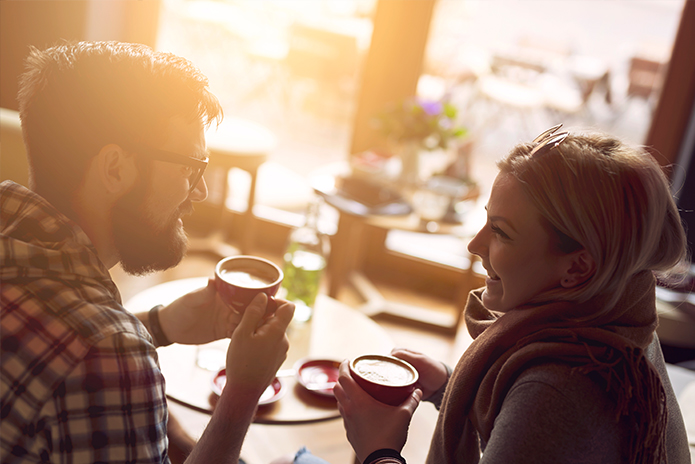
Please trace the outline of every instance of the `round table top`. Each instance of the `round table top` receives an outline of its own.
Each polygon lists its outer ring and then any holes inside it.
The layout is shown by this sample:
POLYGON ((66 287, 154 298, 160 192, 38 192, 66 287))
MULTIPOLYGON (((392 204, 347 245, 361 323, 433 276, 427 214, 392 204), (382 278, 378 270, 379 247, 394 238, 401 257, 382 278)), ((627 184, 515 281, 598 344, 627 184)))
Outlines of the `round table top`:
MULTIPOLYGON (((368 353, 388 354, 394 346, 387 332, 365 315, 325 295, 319 295, 312 319, 306 323, 293 323, 288 330, 290 347, 287 358, 277 375, 282 385, 282 396, 275 402, 260 406, 255 419, 255 423, 282 424, 310 423, 339 417, 335 400, 331 397, 320 396, 307 390, 299 384, 295 377, 294 366, 299 359, 330 359, 340 361, 368 353)), ((224 339, 202 346, 175 344, 158 349, 159 362, 166 381, 166 394, 172 400, 201 412, 212 413, 217 396, 212 392, 212 382, 219 368, 223 367, 228 340, 224 339), (200 365, 203 358, 209 365, 207 370, 200 365)), ((131 312, 145 311, 157 304, 167 304, 182 295, 205 285, 208 277, 203 277, 167 282, 150 288, 136 295, 125 304, 131 312)))
MULTIPOLYGON (((460 221, 448 222, 442 219, 424 219, 423 215, 431 204, 415 201, 428 191, 446 202, 446 207, 451 199, 442 194, 437 194, 425 187, 420 189, 401 186, 394 180, 355 176, 356 182, 371 183, 373 191, 383 187, 385 192, 379 192, 380 196, 387 192, 401 197, 389 205, 374 207, 361 203, 349 194, 345 194, 338 185, 340 181, 353 176, 353 170, 347 162, 341 161, 318 168, 313 173, 310 181, 313 189, 335 208, 350 215, 361 217, 363 222, 382 229, 429 233, 461 235, 466 235, 466 228, 460 221)), ((477 201, 480 194, 480 187, 476 184, 462 185, 456 201, 477 201)), ((443 215, 445 211, 441 211, 439 215, 443 215)))

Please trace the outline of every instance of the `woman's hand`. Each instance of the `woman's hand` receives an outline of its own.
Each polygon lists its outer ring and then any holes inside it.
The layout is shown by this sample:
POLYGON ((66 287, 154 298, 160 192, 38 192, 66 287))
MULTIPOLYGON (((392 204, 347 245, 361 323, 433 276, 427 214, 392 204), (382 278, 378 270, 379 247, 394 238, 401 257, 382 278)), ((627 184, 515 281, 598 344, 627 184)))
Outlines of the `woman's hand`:
POLYGON ((338 408, 343 419, 347 437, 360 461, 364 461, 372 452, 384 448, 394 449, 400 452, 405 444, 409 425, 413 414, 419 403, 422 396, 422 391, 418 389, 399 406, 392 406, 379 402, 363 390, 351 377, 348 366, 348 360, 341 363, 339 379, 333 390, 338 403, 338 408))
POLYGON ((412 365, 417 369, 419 376, 417 385, 422 391, 422 399, 425 400, 429 398, 443 386, 448 381, 448 372, 446 366, 441 362, 421 353, 405 349, 395 348, 391 353, 393 356, 404 360, 412 365))
POLYGON ((227 380, 225 390, 230 389, 242 397, 250 397, 260 396, 273 379, 286 357, 289 346, 289 341, 286 335, 286 330, 293 317, 294 309, 294 304, 278 299, 278 307, 272 315, 266 315, 267 297, 264 293, 259 293, 245 310, 241 320, 233 334, 227 353, 226 366, 226 372, 227 380))
POLYGON ((223 302, 217 293, 213 279, 209 279, 206 287, 189 293, 179 298, 159 311, 160 324, 167 338, 173 342, 184 344, 203 344, 231 336, 241 319, 241 314, 237 313, 231 306, 223 302))

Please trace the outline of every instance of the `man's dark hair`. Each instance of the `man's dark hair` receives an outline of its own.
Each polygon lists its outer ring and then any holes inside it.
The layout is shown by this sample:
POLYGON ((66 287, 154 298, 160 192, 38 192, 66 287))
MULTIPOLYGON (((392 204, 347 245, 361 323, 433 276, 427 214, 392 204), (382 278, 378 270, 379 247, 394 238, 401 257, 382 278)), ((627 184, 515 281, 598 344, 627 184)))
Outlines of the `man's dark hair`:
POLYGON ((26 72, 21 76, 18 98, 20 115, 30 168, 30 186, 62 212, 71 216, 71 197, 82 181, 88 162, 107 144, 116 144, 127 150, 163 136, 171 117, 179 116, 193 120, 201 118, 206 125, 222 118, 222 110, 217 98, 209 91, 207 78, 188 60, 169 53, 154 51, 145 45, 114 42, 82 42, 62 44, 42 51, 32 48, 26 62, 26 72))

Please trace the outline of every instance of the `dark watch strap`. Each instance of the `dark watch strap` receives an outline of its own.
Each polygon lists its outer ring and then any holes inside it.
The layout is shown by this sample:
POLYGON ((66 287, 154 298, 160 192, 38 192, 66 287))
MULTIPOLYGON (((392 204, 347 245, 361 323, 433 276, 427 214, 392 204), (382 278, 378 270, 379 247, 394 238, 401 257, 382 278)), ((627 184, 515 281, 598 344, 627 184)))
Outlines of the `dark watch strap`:
POLYGON ((157 347, 162 347, 171 345, 173 342, 168 339, 164 333, 161 326, 158 313, 161 308, 163 308, 163 305, 157 305, 150 310, 148 314, 150 330, 153 339, 157 347))
POLYGON ((381 459, 389 458, 396 459, 404 464, 406 464, 406 460, 403 458, 399 452, 393 449, 384 448, 373 452, 365 459, 364 464, 378 464, 381 459))

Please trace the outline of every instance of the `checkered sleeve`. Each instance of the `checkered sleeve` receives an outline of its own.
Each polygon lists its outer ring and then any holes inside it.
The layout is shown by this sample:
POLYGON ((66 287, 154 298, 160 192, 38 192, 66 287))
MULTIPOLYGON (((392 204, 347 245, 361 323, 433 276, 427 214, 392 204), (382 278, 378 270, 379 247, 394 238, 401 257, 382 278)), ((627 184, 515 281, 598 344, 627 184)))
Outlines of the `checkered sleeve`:
POLYGON ((85 358, 54 393, 54 406, 57 413, 57 420, 51 432, 53 453, 63 455, 52 462, 89 462, 168 463, 166 430, 167 416, 163 376, 157 362, 156 352, 153 346, 135 334, 121 332, 107 337, 92 347, 85 358), (71 455, 67 460, 64 454, 71 455))

